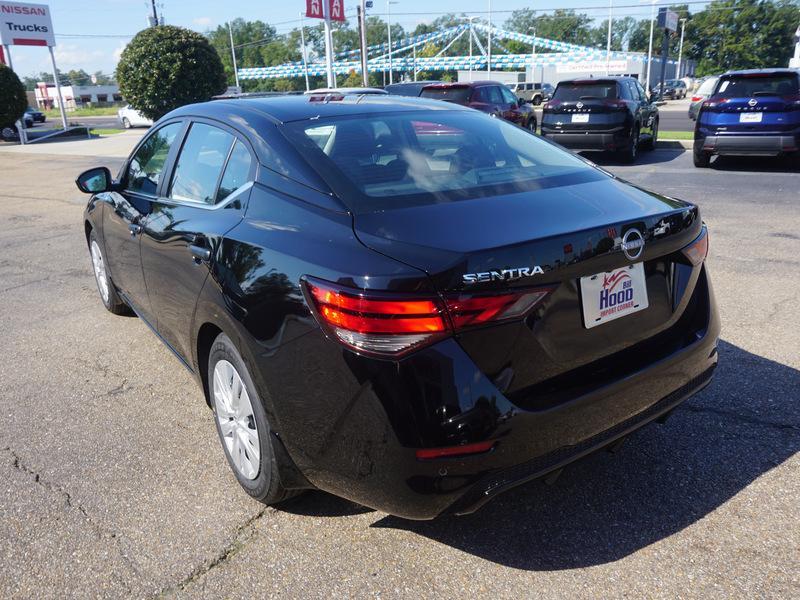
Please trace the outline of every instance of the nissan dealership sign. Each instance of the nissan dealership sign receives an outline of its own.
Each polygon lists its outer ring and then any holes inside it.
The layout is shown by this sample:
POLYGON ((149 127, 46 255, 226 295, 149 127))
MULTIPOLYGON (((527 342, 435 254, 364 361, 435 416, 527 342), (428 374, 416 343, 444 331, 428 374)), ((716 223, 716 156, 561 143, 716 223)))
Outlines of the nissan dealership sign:
POLYGON ((0 0, 0 43, 4 45, 55 46, 55 41, 50 10, 48 5, 10 2, 0 0))

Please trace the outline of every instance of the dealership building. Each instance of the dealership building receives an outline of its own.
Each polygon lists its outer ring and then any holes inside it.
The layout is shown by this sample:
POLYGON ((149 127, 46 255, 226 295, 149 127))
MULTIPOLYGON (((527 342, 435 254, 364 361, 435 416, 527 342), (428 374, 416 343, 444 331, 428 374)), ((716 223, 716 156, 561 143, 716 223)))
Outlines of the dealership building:
MULTIPOLYGON (((90 85, 86 86, 70 85, 62 85, 61 89, 65 111, 87 106, 109 106, 123 103, 124 99, 117 85, 90 85)), ((41 109, 57 108, 59 103, 58 94, 54 83, 38 82, 35 91, 36 105, 41 109)))

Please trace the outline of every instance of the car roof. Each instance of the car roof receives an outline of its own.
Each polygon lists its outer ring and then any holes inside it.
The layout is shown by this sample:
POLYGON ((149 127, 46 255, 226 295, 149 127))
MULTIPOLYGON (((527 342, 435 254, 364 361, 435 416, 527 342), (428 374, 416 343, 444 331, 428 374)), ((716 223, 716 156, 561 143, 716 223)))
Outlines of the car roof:
POLYGON ((504 83, 492 80, 477 80, 475 81, 453 82, 444 82, 432 84, 425 87, 439 88, 462 87, 478 87, 488 85, 497 85, 504 86, 504 83))
POLYGON ((444 83, 438 80, 420 80, 418 81, 402 82, 387 84, 384 89, 396 87, 417 86, 422 85, 422 86, 442 83, 444 83))
POLYGON ((600 83, 607 82, 619 82, 617 81, 636 79, 628 76, 606 76, 602 77, 590 78, 583 77, 563 80, 559 82, 559 85, 563 83, 572 84, 600 83))
POLYGON ((779 68, 758 69, 736 70, 731 70, 726 72, 719 76, 740 75, 753 75, 762 74, 766 75, 773 74, 793 74, 800 75, 800 70, 791 68, 779 68))
POLYGON ((189 105, 179 108, 165 116, 172 117, 190 116, 205 117, 224 121, 237 116, 246 118, 249 116, 268 120, 274 123, 283 123, 311 119, 343 116, 418 111, 440 111, 471 110, 451 103, 445 103, 434 100, 384 94, 365 94, 361 95, 326 96, 298 95, 258 98, 225 99, 189 105))
POLYGON ((305 95, 335 94, 348 95, 371 94, 386 94, 385 90, 379 88, 365 87, 351 87, 349 88, 345 87, 343 88, 320 88, 304 92, 305 95))

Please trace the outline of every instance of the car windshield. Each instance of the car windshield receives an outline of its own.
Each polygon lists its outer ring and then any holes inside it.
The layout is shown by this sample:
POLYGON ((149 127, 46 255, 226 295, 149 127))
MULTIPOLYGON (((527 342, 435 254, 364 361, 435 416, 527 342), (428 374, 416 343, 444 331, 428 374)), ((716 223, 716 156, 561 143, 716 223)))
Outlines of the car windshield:
POLYGON ((669 80, 665 81, 665 83, 666 86, 676 86, 680 85, 680 81, 678 80, 669 80))
POLYGON ((576 83, 570 82, 558 84, 553 96, 555 100, 566 101, 574 101, 584 99, 592 99, 596 98, 605 99, 617 99, 617 87, 615 82, 605 82, 584 82, 576 83))
POLYGON ((785 96, 798 94, 798 77, 790 72, 785 74, 753 75, 738 75, 722 76, 714 96, 718 96, 748 98, 753 96, 770 95, 785 96))
POLYGON ((415 111, 411 112, 332 118, 290 123, 285 126, 286 134, 339 195, 356 213, 414 205, 446 202, 479 197, 534 190, 595 180, 605 176, 584 161, 514 125, 476 112, 415 111))
POLYGON ((467 87, 436 87, 423 89, 420 95, 421 97, 434 99, 448 101, 460 104, 466 104, 469 100, 471 88, 467 87))

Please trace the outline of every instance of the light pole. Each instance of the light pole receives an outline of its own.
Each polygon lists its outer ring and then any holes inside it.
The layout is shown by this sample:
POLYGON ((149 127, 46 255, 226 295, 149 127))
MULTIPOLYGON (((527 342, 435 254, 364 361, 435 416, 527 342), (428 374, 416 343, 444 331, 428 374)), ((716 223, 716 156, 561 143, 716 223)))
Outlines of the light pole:
POLYGON ((491 0, 488 0, 488 27, 487 50, 487 73, 491 73, 491 54, 492 32, 492 4, 491 0))
POLYGON ((681 27, 681 34, 679 46, 679 50, 678 61, 677 66, 676 79, 681 78, 682 47, 683 47, 685 29, 687 18, 682 18, 684 19, 680 19, 681 27))
POLYGON ((651 5, 652 3, 651 19, 649 40, 648 59, 647 65, 646 90, 650 92, 650 86, 651 68, 652 58, 653 38, 655 19, 656 15, 655 6, 658 2, 658 0, 652 0, 651 5))
MULTIPOLYGON (((532 31, 534 40, 531 43, 532 50, 531 55, 531 82, 535 82, 535 74, 536 64, 535 66, 536 58, 536 30, 535 26, 533 26, 528 28, 528 31, 532 31)), ((534 20, 535 18, 535 10, 534 12, 534 20)))
POLYGON ((472 81, 472 72, 474 68, 473 61, 473 20, 480 18, 476 16, 467 16, 463 18, 468 21, 469 25, 469 81, 472 81))
POLYGON ((300 11, 300 24, 301 46, 302 60, 303 62, 306 91, 310 90, 308 71, 307 61, 307 57, 305 41, 304 34, 304 13, 300 11))
POLYGON ((240 93, 241 92, 238 75, 238 72, 236 58, 234 44, 232 32, 231 21, 228 22, 229 35, 231 47, 232 61, 235 78, 235 84, 240 93))
POLYGON ((610 73, 610 56, 611 52, 612 30, 612 24, 613 16, 612 18, 613 8, 613 0, 609 0, 609 13, 608 22, 607 45, 606 75, 607 77, 610 73))
POLYGON ((389 50, 389 84, 393 83, 393 74, 392 70, 393 64, 392 58, 393 54, 392 50, 391 27, 391 5, 399 3, 391 0, 387 0, 386 4, 387 6, 387 34, 389 50))

